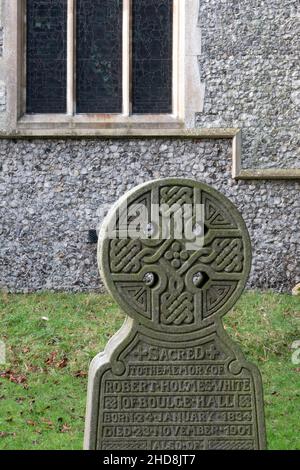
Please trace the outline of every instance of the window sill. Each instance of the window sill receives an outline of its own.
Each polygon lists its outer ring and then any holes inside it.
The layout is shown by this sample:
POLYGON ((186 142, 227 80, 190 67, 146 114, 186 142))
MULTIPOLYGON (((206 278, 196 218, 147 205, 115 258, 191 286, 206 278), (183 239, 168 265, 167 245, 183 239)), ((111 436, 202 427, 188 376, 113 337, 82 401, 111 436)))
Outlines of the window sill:
POLYGON ((129 131, 133 129, 179 129, 184 127, 184 122, 173 115, 137 115, 129 116, 114 114, 82 114, 73 116, 69 116, 64 114, 38 114, 34 115, 25 115, 18 120, 17 126, 18 130, 32 132, 33 134, 38 131, 64 132, 68 134, 72 132, 76 135, 84 130, 91 132, 109 130, 117 133, 120 131, 129 131))
POLYGON ((41 114, 39 115, 25 115, 17 121, 16 134, 24 136, 33 137, 47 136, 52 137, 83 137, 87 136, 114 137, 130 135, 143 135, 150 130, 155 131, 160 135, 171 130, 176 131, 184 129, 185 125, 183 121, 171 115, 138 115, 134 116, 114 115, 78 115, 74 116, 62 115, 45 115, 41 114))
POLYGON ((45 120, 38 120, 36 116, 27 116, 18 121, 16 128, 8 130, 4 132, 0 132, 0 139, 11 138, 83 138, 87 137, 112 138, 122 137, 126 138, 176 138, 183 139, 187 138, 194 139, 234 139, 239 133, 239 129, 231 128, 212 128, 188 129, 184 126, 184 122, 177 120, 169 121, 165 119, 164 122, 151 122, 151 119, 142 121, 131 120, 115 121, 106 123, 97 121, 85 120, 81 118, 79 123, 77 119, 66 120, 66 116, 60 115, 61 122, 55 119, 51 122, 45 120))

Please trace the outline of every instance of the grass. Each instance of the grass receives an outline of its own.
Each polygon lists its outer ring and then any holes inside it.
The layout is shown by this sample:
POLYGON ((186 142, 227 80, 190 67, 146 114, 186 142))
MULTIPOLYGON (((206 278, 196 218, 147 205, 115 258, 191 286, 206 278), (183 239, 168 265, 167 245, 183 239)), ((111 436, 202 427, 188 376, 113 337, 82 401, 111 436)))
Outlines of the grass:
MULTIPOLYGON (((82 449, 88 364, 94 355, 103 349, 109 338, 122 324, 124 317, 109 296, 92 294, 58 294, 8 295, 4 293, 0 295, 0 340, 5 342, 7 350, 7 364, 0 367, 0 449, 82 449)), ((243 295, 233 311, 225 319, 226 330, 241 346, 247 357, 259 366, 263 377, 268 441, 268 449, 300 449, 300 366, 292 364, 290 346, 294 340, 300 340, 300 298, 288 295, 250 292, 243 295)))

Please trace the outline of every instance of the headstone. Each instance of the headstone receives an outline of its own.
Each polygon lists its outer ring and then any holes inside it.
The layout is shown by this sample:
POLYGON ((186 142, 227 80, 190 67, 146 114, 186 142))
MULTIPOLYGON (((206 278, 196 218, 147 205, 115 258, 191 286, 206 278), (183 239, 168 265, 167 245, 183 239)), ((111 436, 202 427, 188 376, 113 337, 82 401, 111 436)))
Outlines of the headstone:
POLYGON ((85 437, 85 449, 120 450, 158 450, 265 449, 265 432, 261 378, 258 368, 246 361, 240 349, 224 331, 221 319, 234 305, 242 293, 249 274, 251 263, 251 248, 249 236, 243 219, 232 203, 220 193, 207 185, 186 179, 164 179, 150 182, 137 187, 121 198, 109 213, 102 227, 99 239, 99 262, 102 278, 114 299, 128 316, 123 327, 110 341, 104 351, 93 360, 90 370, 85 437))

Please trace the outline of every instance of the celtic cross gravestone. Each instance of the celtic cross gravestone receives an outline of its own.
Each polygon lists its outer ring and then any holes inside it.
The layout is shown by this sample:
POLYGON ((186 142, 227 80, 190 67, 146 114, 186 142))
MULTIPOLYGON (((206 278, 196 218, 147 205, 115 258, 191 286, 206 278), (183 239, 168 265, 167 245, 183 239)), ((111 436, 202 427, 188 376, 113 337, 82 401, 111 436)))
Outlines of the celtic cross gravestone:
POLYGON ((242 293, 249 274, 251 262, 251 247, 248 232, 241 216, 231 202, 220 193, 207 185, 186 179, 167 179, 149 182, 135 188, 120 199, 107 216, 100 233, 99 262, 102 278, 114 299, 128 316, 123 327, 111 340, 104 351, 93 360, 90 370, 85 437, 85 449, 120 450, 191 450, 226 449, 264 449, 265 435, 261 378, 257 368, 245 360, 241 351, 225 332, 221 319, 233 306, 242 293))

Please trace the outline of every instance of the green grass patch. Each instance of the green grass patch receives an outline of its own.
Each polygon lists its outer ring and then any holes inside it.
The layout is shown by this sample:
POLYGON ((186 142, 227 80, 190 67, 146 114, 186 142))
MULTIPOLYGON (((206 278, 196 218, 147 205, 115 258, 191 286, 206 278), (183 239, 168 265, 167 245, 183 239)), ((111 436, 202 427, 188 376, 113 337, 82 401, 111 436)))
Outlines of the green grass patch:
MULTIPOLYGON (((125 317, 108 295, 49 293, 26 295, 8 295, 4 293, 0 295, 0 340, 5 342, 7 350, 7 364, 0 367, 0 449, 82 449, 88 365, 91 359, 104 348, 108 340, 121 326, 125 317)), ((293 340, 300 340, 300 298, 288 295, 250 292, 244 294, 234 309, 225 319, 226 331, 240 344, 247 358, 258 365, 263 376, 268 442, 268 449, 300 449, 300 366, 292 365, 290 348, 293 340)))

